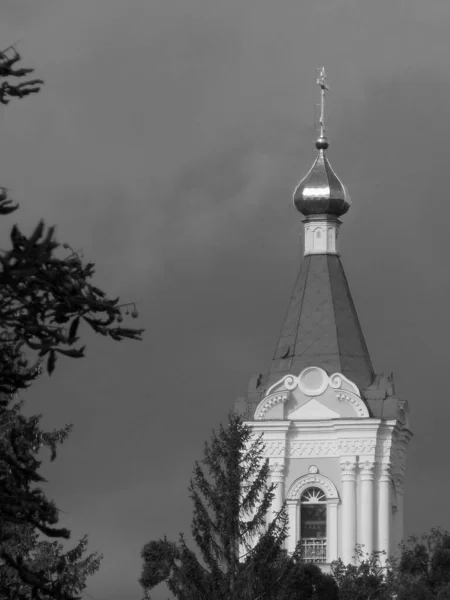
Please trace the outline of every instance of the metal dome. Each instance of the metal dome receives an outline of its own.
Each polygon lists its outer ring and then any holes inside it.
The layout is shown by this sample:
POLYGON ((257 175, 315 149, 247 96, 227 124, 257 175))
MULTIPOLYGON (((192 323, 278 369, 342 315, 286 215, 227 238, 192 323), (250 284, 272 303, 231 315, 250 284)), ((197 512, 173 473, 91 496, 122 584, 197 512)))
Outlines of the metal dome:
POLYGON ((325 137, 319 137, 316 143, 319 153, 317 158, 307 175, 302 179, 295 190, 293 199, 295 207, 305 216, 321 214, 325 214, 334 215, 338 217, 344 214, 349 210, 351 203, 349 194, 345 186, 339 179, 333 170, 325 154, 325 149, 329 146, 325 137))

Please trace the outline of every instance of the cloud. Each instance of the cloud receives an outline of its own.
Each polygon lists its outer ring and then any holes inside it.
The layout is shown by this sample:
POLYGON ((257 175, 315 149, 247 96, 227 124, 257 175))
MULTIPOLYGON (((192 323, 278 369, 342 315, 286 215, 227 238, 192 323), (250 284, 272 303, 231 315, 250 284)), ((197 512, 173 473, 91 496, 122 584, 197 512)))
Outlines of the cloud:
MULTIPOLYGON (((0 9, 0 34, 7 43, 24 38, 19 49, 47 82, 41 94, 3 108, 0 178, 21 204, 21 211, 0 222, 3 247, 12 221, 29 230, 41 216, 58 226, 58 235, 99 265, 96 282, 112 293, 139 301, 140 325, 147 329, 143 344, 111 346, 88 336, 88 356, 82 364, 61 366, 51 380, 43 379, 30 391, 30 406, 54 426, 72 420, 76 428, 57 462, 49 468, 50 494, 70 511, 76 531, 91 531, 92 547, 112 551, 106 570, 95 579, 95 599, 108 598, 119 588, 123 597, 136 598, 142 525, 153 539, 168 530, 189 529, 189 509, 184 481, 212 427, 226 414, 235 397, 245 393, 250 373, 265 370, 274 346, 300 260, 299 237, 301 218, 291 206, 292 190, 314 160, 315 67, 326 64, 331 89, 327 105, 331 163, 350 190, 354 203, 343 224, 340 251, 376 370, 395 370, 398 392, 410 400, 417 441, 412 442, 410 480, 417 482, 439 448, 420 436, 434 429, 436 439, 445 439, 445 381, 448 329, 446 258, 448 254, 446 183, 450 80, 447 62, 449 8, 442 0, 406 2, 262 0, 86 0, 31 3, 6 1, 0 9), (118 578, 113 578, 115 561, 121 554, 129 557, 118 578), (134 520, 116 526, 128 513, 134 520)), ((409 527, 429 527, 430 512, 410 500, 409 527)), ((437 480, 435 494, 446 497, 446 482, 437 480)), ((446 524, 445 508, 432 516, 446 524)))

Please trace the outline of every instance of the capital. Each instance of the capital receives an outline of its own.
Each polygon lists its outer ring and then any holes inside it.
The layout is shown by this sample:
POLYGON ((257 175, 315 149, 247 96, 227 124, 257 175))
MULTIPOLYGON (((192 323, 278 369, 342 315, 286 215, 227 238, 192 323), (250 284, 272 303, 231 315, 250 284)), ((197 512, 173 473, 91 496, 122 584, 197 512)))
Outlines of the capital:
POLYGON ((270 462, 269 465, 270 472, 272 481, 278 483, 283 481, 284 477, 284 465, 283 463, 275 462, 270 462))
POLYGON ((350 461, 344 461, 340 463, 340 465, 343 479, 350 480, 355 478, 356 474, 356 462, 350 461))
POLYGON ((363 480, 373 480, 374 474, 374 469, 375 465, 374 462, 366 460, 359 463, 359 467, 362 481, 363 480))
POLYGON ((387 463, 380 465, 380 481, 390 481, 391 477, 391 464, 387 463))

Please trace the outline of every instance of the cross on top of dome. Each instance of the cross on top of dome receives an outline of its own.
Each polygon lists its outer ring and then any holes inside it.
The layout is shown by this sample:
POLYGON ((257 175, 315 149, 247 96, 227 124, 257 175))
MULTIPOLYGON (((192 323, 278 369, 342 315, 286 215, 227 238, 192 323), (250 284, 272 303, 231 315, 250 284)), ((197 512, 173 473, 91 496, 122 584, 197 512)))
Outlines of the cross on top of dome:
POLYGON ((320 128, 320 134, 316 141, 316 147, 319 151, 319 155, 308 173, 299 183, 294 193, 294 204, 299 212, 306 216, 315 215, 331 215, 338 217, 344 214, 349 210, 351 203, 350 197, 346 188, 333 170, 324 151, 330 146, 325 135, 325 93, 329 88, 326 83, 326 73, 323 66, 319 72, 317 82, 321 91, 320 116, 319 120, 320 128))

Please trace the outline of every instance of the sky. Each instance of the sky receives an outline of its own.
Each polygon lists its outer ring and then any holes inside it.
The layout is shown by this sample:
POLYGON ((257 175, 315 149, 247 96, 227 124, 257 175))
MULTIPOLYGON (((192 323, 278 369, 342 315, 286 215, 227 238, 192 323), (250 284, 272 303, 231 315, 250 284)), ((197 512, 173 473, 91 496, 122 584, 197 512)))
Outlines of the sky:
MULTIPOLYGON (((29 412, 42 414, 47 429, 73 422, 74 430, 54 463, 43 464, 47 492, 61 510, 61 525, 71 527, 73 543, 88 532, 91 549, 105 554, 100 572, 91 579, 85 596, 95 600, 140 600, 141 549, 147 541, 190 531, 191 506, 187 490, 195 459, 201 459, 204 442, 226 417, 236 398, 245 395, 250 376, 267 370, 299 267, 301 218, 292 205, 292 191, 314 161, 314 105, 318 100, 315 68, 325 64, 330 90, 327 106, 330 163, 350 190, 353 203, 341 229, 341 256, 376 372, 394 372, 397 394, 409 401, 414 437, 410 445, 405 493, 406 533, 421 533, 436 525, 450 529, 448 431, 450 415, 448 370, 450 326, 448 144, 450 116, 450 4, 443 0, 62 0, 3 0, 0 9, 1 47, 17 42, 25 63, 46 81, 41 93, 0 109, 0 181, 21 205, 20 211, 2 220, 0 232, 5 248, 13 222, 28 234, 40 218, 57 226, 57 237, 97 264, 95 283, 114 297, 137 302, 139 318, 125 323, 146 329, 143 341, 114 342, 83 331, 87 347, 85 360, 60 360, 52 377, 43 377, 26 394, 29 412)), ((161 586, 154 593, 155 600, 169 596, 161 586)))

